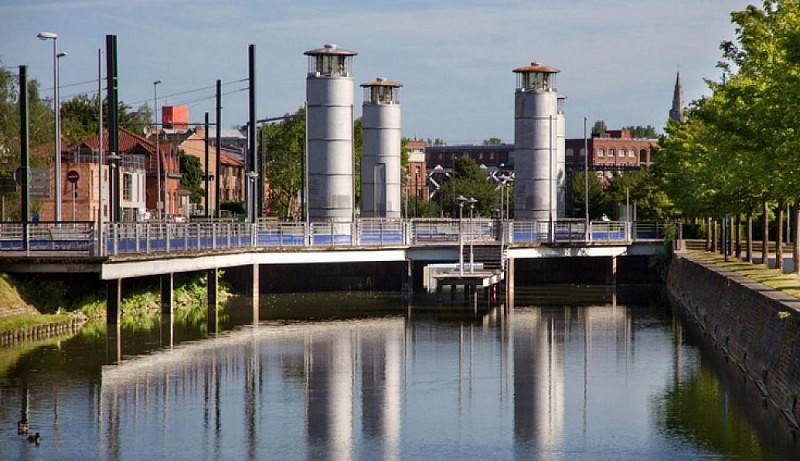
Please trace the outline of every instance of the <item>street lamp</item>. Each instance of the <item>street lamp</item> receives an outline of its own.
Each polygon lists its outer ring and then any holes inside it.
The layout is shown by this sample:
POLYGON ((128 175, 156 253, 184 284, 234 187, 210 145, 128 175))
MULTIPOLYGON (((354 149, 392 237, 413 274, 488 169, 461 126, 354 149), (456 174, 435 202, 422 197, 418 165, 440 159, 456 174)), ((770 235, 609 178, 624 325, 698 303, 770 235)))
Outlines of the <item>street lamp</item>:
POLYGON ((470 204, 470 213, 468 225, 469 242, 470 262, 470 273, 474 272, 473 242, 472 227, 473 211, 475 204, 479 201, 471 197, 465 202, 470 204))
POLYGON ((156 210, 158 219, 161 219, 162 206, 161 195, 161 170, 160 163, 161 165, 160 150, 160 127, 158 121, 157 89, 157 85, 161 84, 161 80, 157 80, 153 82, 154 94, 154 120, 156 132, 156 153, 157 179, 156 202, 156 210))
POLYGON ((60 146, 61 142, 60 123, 59 82, 59 66, 58 61, 60 57, 66 56, 66 53, 58 53, 57 48, 57 41, 58 35, 51 32, 41 32, 36 36, 41 40, 53 40, 53 46, 54 97, 53 106, 55 120, 54 127, 55 147, 54 145, 55 157, 54 171, 55 179, 54 220, 60 223, 61 219, 61 169, 60 146))
POLYGON ((468 199, 462 195, 455 198, 458 203, 459 207, 459 275, 463 276, 463 237, 462 227, 463 209, 464 204, 468 199))

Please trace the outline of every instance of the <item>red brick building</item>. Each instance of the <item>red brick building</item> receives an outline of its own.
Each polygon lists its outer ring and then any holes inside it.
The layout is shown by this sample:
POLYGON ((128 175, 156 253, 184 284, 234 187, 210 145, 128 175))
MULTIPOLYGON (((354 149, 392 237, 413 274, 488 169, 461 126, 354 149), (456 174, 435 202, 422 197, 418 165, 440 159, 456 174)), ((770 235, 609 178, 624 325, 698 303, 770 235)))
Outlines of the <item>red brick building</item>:
MULTIPOLYGON (((590 170, 597 172, 598 176, 608 179, 618 172, 648 167, 652 164, 651 150, 657 143, 657 139, 643 139, 631 138, 629 130, 610 130, 602 135, 594 135, 586 140, 590 154, 588 166, 590 170)), ((583 138, 569 139, 565 140, 567 171, 580 171, 584 168, 585 156, 585 144, 583 138)))

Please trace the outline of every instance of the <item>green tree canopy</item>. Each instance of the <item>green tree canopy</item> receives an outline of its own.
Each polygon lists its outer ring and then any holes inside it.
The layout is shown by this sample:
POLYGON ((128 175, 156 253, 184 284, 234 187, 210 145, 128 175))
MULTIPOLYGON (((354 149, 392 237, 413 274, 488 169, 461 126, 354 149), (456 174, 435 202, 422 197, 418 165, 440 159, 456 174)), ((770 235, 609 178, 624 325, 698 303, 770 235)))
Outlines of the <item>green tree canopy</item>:
POLYGON ((500 192, 496 191, 495 183, 491 182, 474 160, 466 156, 462 156, 455 161, 452 175, 449 180, 445 181, 439 192, 443 211, 454 217, 458 216, 459 208, 457 197, 461 196, 478 200, 474 208, 481 216, 487 217, 491 216, 492 211, 499 208, 499 202, 500 192))
POLYGON ((200 159, 194 156, 188 155, 182 150, 179 153, 179 157, 181 178, 180 182, 181 186, 190 191, 190 199, 191 203, 197 204, 201 203, 205 195, 204 182, 204 173, 200 159))

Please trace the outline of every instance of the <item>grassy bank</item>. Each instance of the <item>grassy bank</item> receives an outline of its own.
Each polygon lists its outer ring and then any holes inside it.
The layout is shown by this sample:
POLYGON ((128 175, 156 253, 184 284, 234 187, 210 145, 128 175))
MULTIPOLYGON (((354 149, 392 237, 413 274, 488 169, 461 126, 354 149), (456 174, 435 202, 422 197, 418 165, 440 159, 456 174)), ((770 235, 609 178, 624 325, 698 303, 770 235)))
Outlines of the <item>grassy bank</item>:
MULTIPOLYGON (((76 316, 83 317, 90 321, 105 321, 105 286, 95 279, 88 278, 84 280, 73 277, 68 278, 53 276, 12 277, 7 274, 0 274, 0 333, 29 329, 39 325, 69 321, 76 316)), ((153 317, 160 312, 160 292, 157 278, 127 280, 123 293, 123 325, 132 324, 144 327, 153 323, 153 317)), ((175 280, 174 301, 176 313, 202 305, 206 298, 206 274, 176 274, 175 280)), ((219 297, 224 300, 231 290, 225 285, 221 283, 219 297)))
POLYGON ((775 269, 769 269, 761 264, 755 264, 743 261, 733 257, 729 257, 727 262, 722 255, 716 252, 711 252, 696 250, 687 251, 694 257, 705 262, 710 263, 763 284, 769 287, 794 297, 800 298, 800 277, 796 274, 790 274, 782 273, 775 269))

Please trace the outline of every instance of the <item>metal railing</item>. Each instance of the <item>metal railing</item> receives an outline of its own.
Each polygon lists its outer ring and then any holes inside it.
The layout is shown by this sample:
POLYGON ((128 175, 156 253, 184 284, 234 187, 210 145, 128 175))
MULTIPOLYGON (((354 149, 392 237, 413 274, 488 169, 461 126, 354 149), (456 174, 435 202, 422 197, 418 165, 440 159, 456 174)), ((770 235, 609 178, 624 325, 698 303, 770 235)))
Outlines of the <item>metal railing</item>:
POLYGON ((0 253, 72 252, 97 256, 266 247, 271 248, 420 246, 431 245, 457 245, 461 242, 514 244, 551 243, 631 242, 635 240, 652 240, 664 238, 668 224, 657 222, 643 222, 595 221, 589 223, 588 233, 584 220, 559 220, 552 223, 545 221, 504 221, 478 218, 465 220, 449 219, 362 219, 351 223, 323 222, 306 223, 263 220, 256 223, 246 223, 227 221, 213 221, 178 223, 157 222, 111 223, 103 225, 102 241, 98 241, 97 224, 89 222, 0 223, 0 253))

